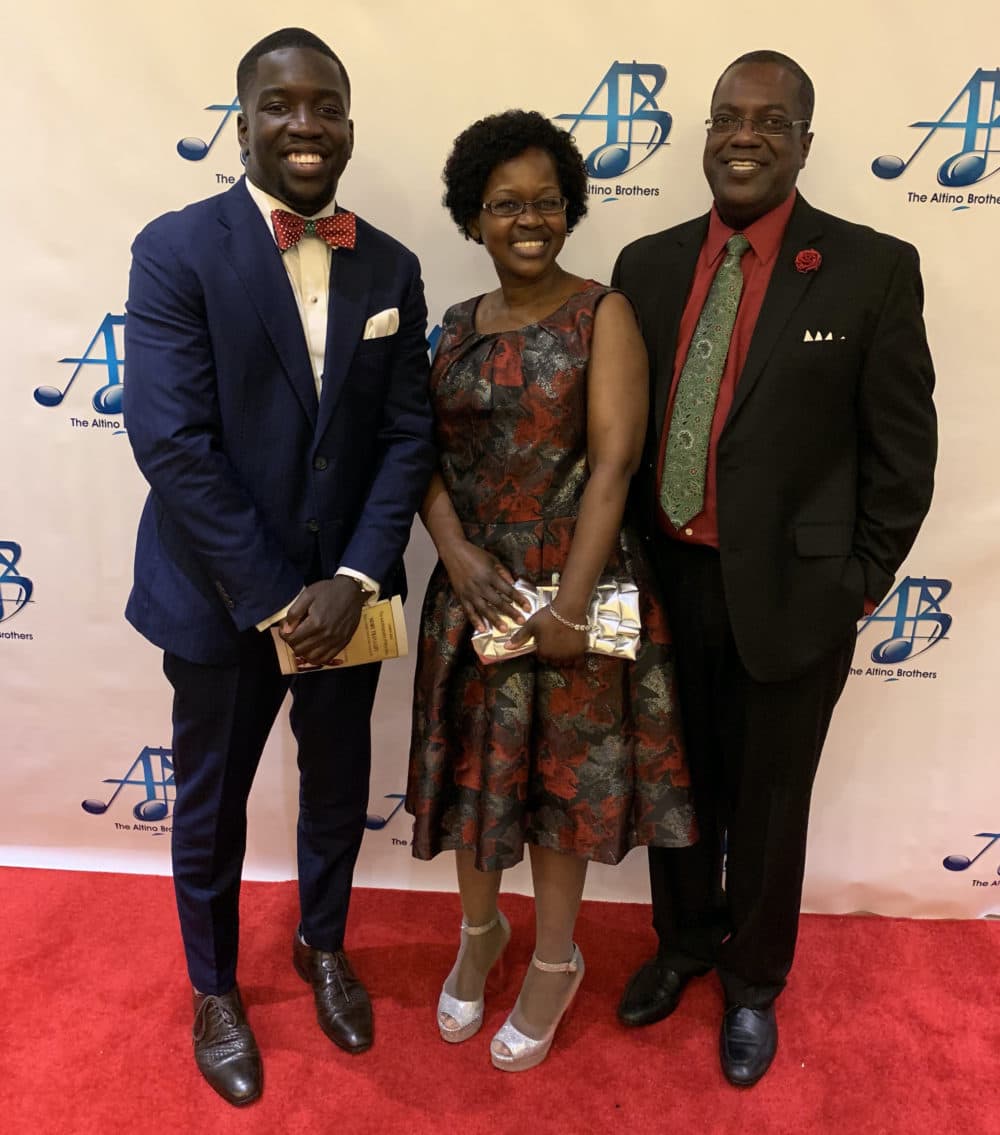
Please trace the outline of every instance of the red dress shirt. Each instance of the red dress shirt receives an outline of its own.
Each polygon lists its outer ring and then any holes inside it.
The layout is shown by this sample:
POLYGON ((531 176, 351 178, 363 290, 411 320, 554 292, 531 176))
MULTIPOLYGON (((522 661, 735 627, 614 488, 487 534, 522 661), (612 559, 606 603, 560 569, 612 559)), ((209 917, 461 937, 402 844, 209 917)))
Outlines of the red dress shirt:
MULTIPOLYGON (((719 547, 716 472, 717 445, 731 406, 774 265, 796 197, 794 190, 783 203, 742 230, 751 245, 740 261, 744 283, 728 353, 722 376, 710 434, 703 511, 677 530, 661 508, 656 509, 660 526, 669 535, 683 542, 719 547)), ((700 315, 716 272, 724 256, 726 243, 736 231, 723 222, 713 206, 707 235, 701 250, 680 325, 673 375, 662 436, 657 475, 657 485, 661 484, 665 448, 678 383, 700 315)))

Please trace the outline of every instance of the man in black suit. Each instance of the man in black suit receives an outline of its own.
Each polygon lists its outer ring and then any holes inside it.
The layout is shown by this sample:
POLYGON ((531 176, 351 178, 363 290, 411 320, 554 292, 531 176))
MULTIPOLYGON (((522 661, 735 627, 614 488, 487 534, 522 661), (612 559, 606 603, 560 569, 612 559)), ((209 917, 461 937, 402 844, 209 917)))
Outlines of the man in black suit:
POLYGON ((661 1020, 675 1009, 688 980, 716 968, 727 1004, 720 1034, 721 1067, 732 1084, 752 1085, 767 1071, 778 1045, 774 1005, 791 967, 797 931, 811 790, 827 728, 852 660, 857 620, 887 593, 930 504, 936 448, 933 372, 922 319, 922 287, 916 250, 899 240, 817 211, 794 188, 812 143, 813 86, 798 64, 777 52, 757 51, 737 59, 720 77, 713 95, 703 162, 715 205, 708 215, 639 240, 622 250, 612 279, 638 306, 650 358, 652 412, 647 451, 635 488, 640 521, 650 544, 671 617, 701 840, 690 850, 649 849, 657 955, 634 975, 619 1006, 620 1019, 633 1026, 661 1020))

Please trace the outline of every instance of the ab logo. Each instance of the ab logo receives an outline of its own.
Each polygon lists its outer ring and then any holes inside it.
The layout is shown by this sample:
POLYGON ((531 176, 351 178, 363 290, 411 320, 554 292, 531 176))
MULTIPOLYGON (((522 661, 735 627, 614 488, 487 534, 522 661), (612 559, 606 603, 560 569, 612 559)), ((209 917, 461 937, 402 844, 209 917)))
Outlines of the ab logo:
MULTIPOLYGON (((972 866, 1000 840, 1000 833, 979 832, 974 838, 988 840, 972 857, 965 854, 951 854, 945 857, 942 863, 943 867, 952 872, 964 872, 972 866)), ((1000 866, 998 866, 996 874, 1000 877, 1000 866)))
POLYGON ((578 139, 590 177, 597 179, 616 178, 646 162, 665 142, 672 126, 672 115, 657 106, 656 99, 667 78, 666 68, 658 64, 622 63, 615 61, 578 114, 556 114, 555 120, 571 123, 566 129, 578 139))
POLYGON ((405 794, 395 793, 388 793, 383 798, 387 800, 395 800, 396 804, 386 817, 380 814, 367 813, 365 827, 369 830, 383 830, 390 822, 403 805, 405 798, 405 794))
POLYGON ((937 168, 937 182, 945 187, 968 187, 993 175, 1000 166, 1000 159, 990 155, 1000 155, 1000 69, 977 69, 937 120, 911 122, 911 128, 927 131, 907 160, 890 154, 877 157, 871 167, 873 173, 881 179, 895 179, 905 172, 939 131, 946 142, 940 149, 944 156, 937 168), (994 144, 994 129, 998 135, 994 144))
POLYGON ((240 105, 236 97, 228 104, 212 104, 204 108, 207 111, 223 114, 214 133, 207 143, 199 137, 190 136, 180 139, 176 146, 177 152, 181 158, 190 161, 202 161, 211 150, 226 124, 234 113, 239 113, 240 105))
POLYGON ((124 347, 119 350, 118 335, 125 323, 125 316, 106 313, 81 357, 68 357, 58 360, 63 364, 76 364, 64 388, 45 385, 37 387, 34 392, 35 401, 44 407, 55 407, 62 403, 84 366, 95 366, 105 368, 102 377, 107 379, 92 393, 91 404, 97 413, 107 415, 120 415, 122 411, 122 391, 124 359, 124 347))
POLYGON ((0 541, 0 623, 14 616, 30 602, 33 589, 33 582, 17 570, 22 550, 20 545, 11 541, 0 541))
POLYGON ((886 664, 900 663, 924 653, 946 638, 952 623, 952 616, 941 608, 952 587, 951 581, 924 577, 905 577, 862 624, 859 635, 873 625, 884 635, 873 647, 871 657, 875 663, 886 664))
POLYGON ((132 806, 132 814, 135 819, 147 823, 162 821, 168 817, 175 797, 172 749, 145 746, 122 777, 104 779, 103 783, 116 786, 107 801, 96 799, 86 799, 80 804, 84 811, 92 815, 102 815, 110 809, 124 789, 128 789, 127 797, 135 797, 134 789, 141 789, 141 797, 132 806))

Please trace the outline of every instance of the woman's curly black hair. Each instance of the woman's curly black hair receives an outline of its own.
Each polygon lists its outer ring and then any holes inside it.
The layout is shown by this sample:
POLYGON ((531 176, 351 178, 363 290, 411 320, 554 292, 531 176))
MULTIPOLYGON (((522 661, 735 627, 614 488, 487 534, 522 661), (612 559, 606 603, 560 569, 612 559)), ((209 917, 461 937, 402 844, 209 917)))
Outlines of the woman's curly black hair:
POLYGON ((537 111, 509 110, 482 118, 467 128, 456 138, 442 174, 446 189, 443 202, 462 233, 469 239, 467 225, 480 214, 486 182, 497 166, 518 156, 530 148, 538 148, 549 154, 555 165, 560 188, 568 203, 566 211, 567 231, 571 231, 587 211, 587 171, 582 157, 571 135, 537 111))

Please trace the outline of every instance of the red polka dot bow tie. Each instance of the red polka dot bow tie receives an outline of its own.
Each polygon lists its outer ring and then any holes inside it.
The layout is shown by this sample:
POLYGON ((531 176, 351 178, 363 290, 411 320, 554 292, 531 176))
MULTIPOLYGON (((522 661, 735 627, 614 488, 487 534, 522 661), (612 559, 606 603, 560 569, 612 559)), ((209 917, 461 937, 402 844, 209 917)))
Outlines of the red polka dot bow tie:
POLYGON ((354 249, 356 241, 356 217, 352 212, 342 211, 323 218, 307 219, 290 212, 276 209, 271 211, 272 224, 279 249, 283 252, 297 244, 304 235, 314 235, 326 242, 332 248, 340 247, 354 249))

